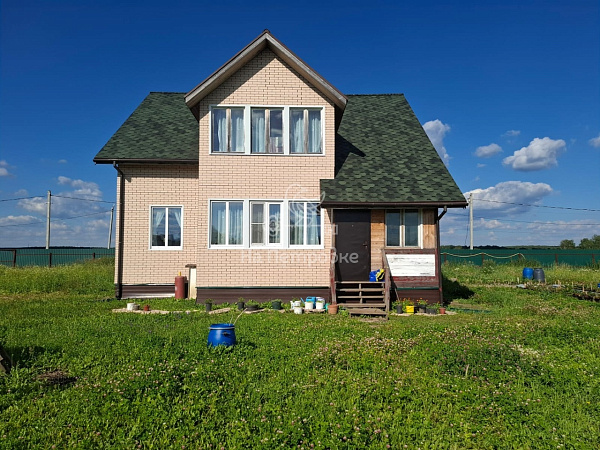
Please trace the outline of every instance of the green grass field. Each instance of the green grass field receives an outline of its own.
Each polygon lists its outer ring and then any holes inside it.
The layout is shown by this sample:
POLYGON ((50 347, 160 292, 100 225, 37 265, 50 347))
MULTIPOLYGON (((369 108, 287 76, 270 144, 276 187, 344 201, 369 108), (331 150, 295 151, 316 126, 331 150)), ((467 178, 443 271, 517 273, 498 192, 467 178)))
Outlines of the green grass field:
MULTIPOLYGON (((453 305, 461 312, 452 316, 393 317, 386 323, 367 322, 345 316, 280 314, 272 311, 240 317, 236 325, 237 345, 230 349, 206 347, 210 323, 231 321, 232 315, 209 316, 203 312, 162 315, 114 314, 111 309, 125 307, 125 301, 105 300, 113 295, 112 266, 104 261, 50 269, 0 269, 0 341, 16 363, 11 375, 0 377, 0 448, 114 448, 174 449, 337 448, 414 449, 560 448, 595 449, 600 441, 600 304, 573 298, 559 290, 527 290, 508 286, 520 275, 519 267, 489 265, 480 267, 450 265, 444 268, 453 305)), ((546 268, 547 282, 600 283, 600 270, 559 268, 546 268)), ((177 310, 193 309, 191 301, 149 300, 150 307, 177 310)))

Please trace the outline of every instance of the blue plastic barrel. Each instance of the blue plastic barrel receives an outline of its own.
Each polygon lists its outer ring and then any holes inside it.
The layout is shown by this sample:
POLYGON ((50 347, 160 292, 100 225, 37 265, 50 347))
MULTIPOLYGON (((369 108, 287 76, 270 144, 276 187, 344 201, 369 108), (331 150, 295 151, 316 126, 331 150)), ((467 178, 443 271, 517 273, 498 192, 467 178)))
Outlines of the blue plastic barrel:
POLYGON ((533 279, 533 275, 534 273, 533 268, 529 268, 527 267, 523 269, 523 278, 526 279, 533 279))
POLYGON ((208 346, 216 346, 221 345, 228 346, 232 346, 236 344, 235 325, 231 323, 223 323, 219 324, 214 324, 210 326, 208 337, 208 346))

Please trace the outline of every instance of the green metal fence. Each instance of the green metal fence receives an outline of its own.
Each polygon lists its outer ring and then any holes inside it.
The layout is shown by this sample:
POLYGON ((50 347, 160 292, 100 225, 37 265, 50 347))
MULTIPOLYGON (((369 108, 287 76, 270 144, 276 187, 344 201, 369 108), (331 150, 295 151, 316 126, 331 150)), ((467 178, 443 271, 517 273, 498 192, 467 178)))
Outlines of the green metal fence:
POLYGON ((66 265, 90 259, 95 259, 105 257, 115 257, 115 252, 114 248, 109 249, 105 248, 88 248, 75 247, 71 248, 53 248, 49 249, 35 248, 6 248, 0 249, 0 265, 15 267, 34 266, 46 266, 50 267, 58 265, 66 265))
POLYGON ((443 262, 469 262, 478 265, 482 265, 485 260, 492 260, 498 263, 503 263, 521 260, 536 261, 542 266, 549 266, 557 264, 567 264, 573 266, 580 267, 594 265, 600 263, 600 250, 558 249, 475 249, 471 250, 467 249, 442 249, 441 254, 441 258, 443 262))

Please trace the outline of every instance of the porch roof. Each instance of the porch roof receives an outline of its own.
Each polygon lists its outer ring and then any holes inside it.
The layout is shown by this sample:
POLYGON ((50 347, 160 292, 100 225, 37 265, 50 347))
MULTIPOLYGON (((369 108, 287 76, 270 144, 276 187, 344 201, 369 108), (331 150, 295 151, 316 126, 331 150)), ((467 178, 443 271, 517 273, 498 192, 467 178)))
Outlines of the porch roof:
POLYGON ((369 207, 432 206, 465 207, 468 203, 430 141, 403 94, 386 94, 382 95, 350 95, 336 138, 336 157, 335 178, 321 180, 322 207, 358 207, 362 205, 369 207))
POLYGON ((189 163, 197 164, 199 159, 198 150, 199 146, 198 123, 184 101, 185 93, 169 92, 151 92, 134 111, 94 158, 95 163, 132 162, 189 163))

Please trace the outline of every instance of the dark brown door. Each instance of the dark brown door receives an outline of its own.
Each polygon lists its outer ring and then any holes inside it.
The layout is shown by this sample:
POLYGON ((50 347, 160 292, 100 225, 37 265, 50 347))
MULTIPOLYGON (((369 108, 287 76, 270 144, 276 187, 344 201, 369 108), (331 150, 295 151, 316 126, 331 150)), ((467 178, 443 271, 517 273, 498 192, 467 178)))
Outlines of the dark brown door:
POLYGON ((370 223, 371 214, 370 210, 334 210, 334 220, 337 230, 337 234, 335 238, 336 248, 336 281, 368 281, 370 269, 370 223))

